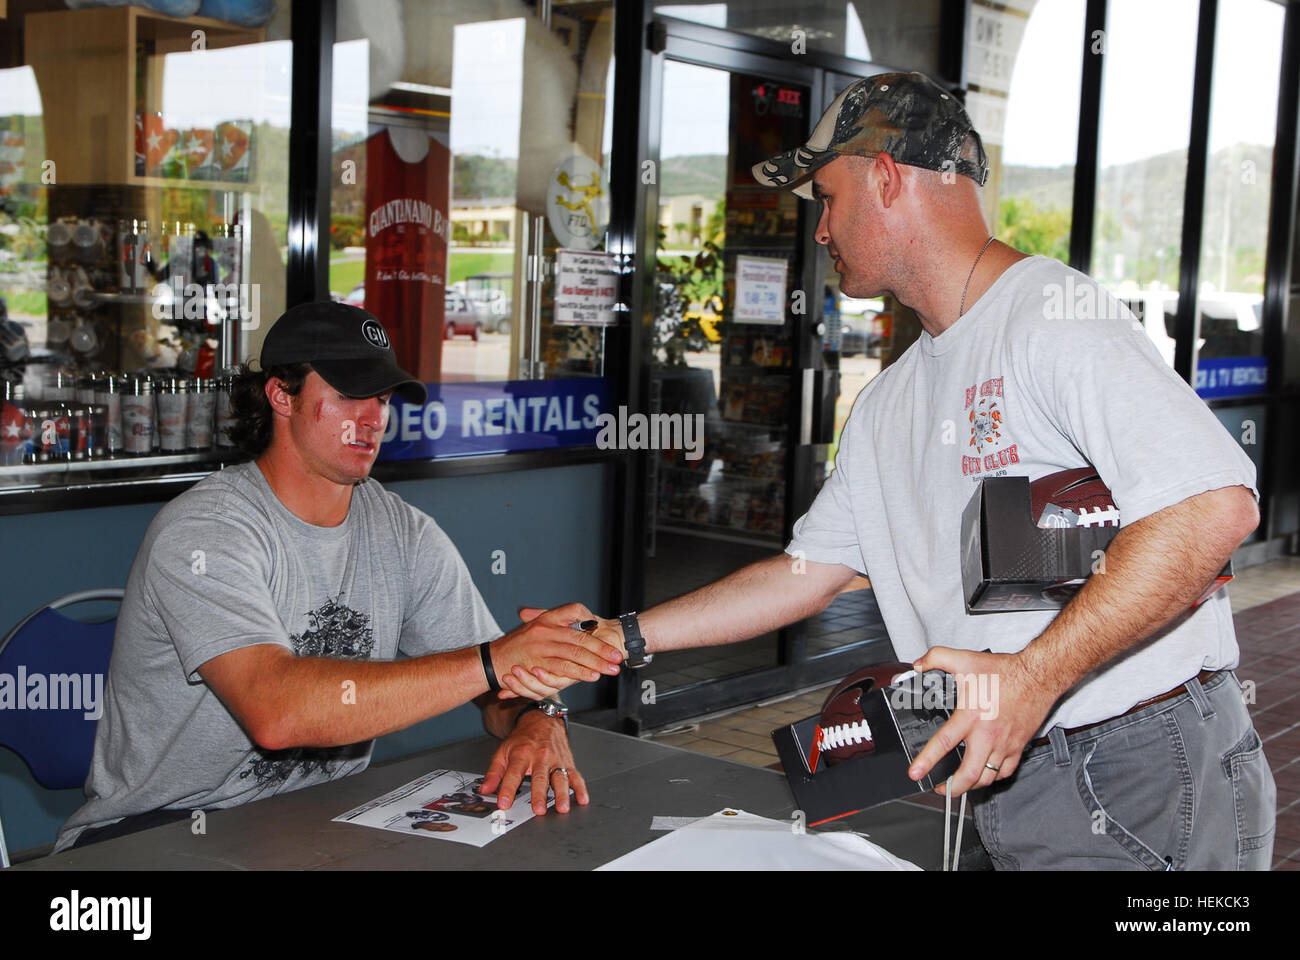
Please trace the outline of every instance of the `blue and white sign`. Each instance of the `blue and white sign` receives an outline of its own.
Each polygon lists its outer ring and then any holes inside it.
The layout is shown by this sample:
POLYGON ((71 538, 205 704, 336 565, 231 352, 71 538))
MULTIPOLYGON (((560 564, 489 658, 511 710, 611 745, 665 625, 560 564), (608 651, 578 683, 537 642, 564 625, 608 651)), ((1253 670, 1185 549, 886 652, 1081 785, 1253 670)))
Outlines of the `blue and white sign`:
POLYGON ((1263 393, 1267 386, 1267 360, 1262 357, 1225 357, 1198 360, 1195 379, 1195 389, 1198 395, 1204 398, 1217 398, 1247 396, 1263 393))
POLYGON ((607 390, 604 378, 575 378, 569 379, 492 382, 428 383, 428 398, 424 405, 408 404, 394 396, 378 460, 391 461, 590 445, 596 443, 599 416, 606 411, 607 390))
POLYGON ((786 260, 745 256, 737 256, 735 271, 735 292, 733 320, 741 322, 781 325, 785 319, 785 303, 788 266, 786 260))

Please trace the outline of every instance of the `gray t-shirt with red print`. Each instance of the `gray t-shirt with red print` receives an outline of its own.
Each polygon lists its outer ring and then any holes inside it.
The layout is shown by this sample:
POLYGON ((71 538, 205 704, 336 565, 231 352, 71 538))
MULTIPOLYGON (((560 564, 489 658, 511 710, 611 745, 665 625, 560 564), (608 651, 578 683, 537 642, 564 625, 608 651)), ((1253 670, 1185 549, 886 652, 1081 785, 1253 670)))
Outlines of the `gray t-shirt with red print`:
MULTIPOLYGON (((835 469, 806 515, 797 522, 787 552, 818 562, 843 564, 868 576, 898 657, 910 662, 932 645, 1007 653, 1021 650, 1048 626, 1057 611, 1030 611, 968 616, 964 607, 960 561, 960 517, 981 478, 1004 475, 1038 477, 1091 463, 1111 490, 1124 526, 1207 490, 1242 484, 1257 496, 1254 464, 1193 390, 1166 364, 1134 317, 1088 277, 1049 258, 1033 257, 1013 263, 962 319, 935 338, 925 334, 862 390, 841 435, 835 469), (1093 305, 1085 317, 1069 307, 1093 305)), ((1143 700, 1169 690, 1203 670, 1236 667, 1238 652, 1227 593, 1220 590, 1179 625, 1140 642, 1080 681, 1058 704, 1041 729, 1081 726, 1114 716, 1143 700)))
POLYGON ((332 528, 303 522, 280 502, 254 462, 216 472, 165 506, 150 525, 132 566, 118 619, 107 685, 85 792, 88 800, 61 829, 55 851, 67 849, 83 830, 158 809, 214 809, 228 807, 351 774, 367 767, 374 741, 330 748, 300 748, 269 752, 257 746, 200 676, 199 667, 216 656, 254 644, 275 643, 301 656, 380 660, 454 650, 502 635, 454 545, 431 518, 369 479, 355 486, 346 521, 332 528))

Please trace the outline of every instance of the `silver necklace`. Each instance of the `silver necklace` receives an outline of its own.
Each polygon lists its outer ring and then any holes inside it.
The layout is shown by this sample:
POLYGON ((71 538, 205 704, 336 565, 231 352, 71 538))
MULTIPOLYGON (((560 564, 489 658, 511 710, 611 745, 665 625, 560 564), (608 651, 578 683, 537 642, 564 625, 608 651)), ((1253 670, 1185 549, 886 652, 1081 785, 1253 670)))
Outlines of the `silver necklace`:
POLYGON ((969 286, 974 272, 984 253, 996 237, 990 236, 975 259, 973 263, 964 286, 959 309, 959 315, 958 320, 964 313, 964 306, 969 286))

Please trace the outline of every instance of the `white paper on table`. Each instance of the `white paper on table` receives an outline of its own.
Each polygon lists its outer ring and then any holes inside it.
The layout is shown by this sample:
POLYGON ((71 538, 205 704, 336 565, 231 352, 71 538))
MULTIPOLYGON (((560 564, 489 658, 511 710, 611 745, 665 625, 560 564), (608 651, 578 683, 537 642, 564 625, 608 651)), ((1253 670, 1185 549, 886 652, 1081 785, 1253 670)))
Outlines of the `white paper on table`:
MULTIPOLYGON (((337 822, 347 822, 412 835, 439 838, 481 847, 534 816, 531 804, 531 785, 527 777, 521 784, 509 811, 498 811, 495 795, 486 795, 479 792, 484 775, 448 770, 436 770, 359 807, 333 818, 337 822)), ((553 792, 548 792, 548 807, 554 802, 553 792)))
POLYGON ((794 834, 791 821, 773 820, 737 810, 727 809, 678 829, 598 868, 602 870, 770 870, 774 869, 867 870, 920 870, 916 865, 895 856, 864 837, 848 832, 794 834))

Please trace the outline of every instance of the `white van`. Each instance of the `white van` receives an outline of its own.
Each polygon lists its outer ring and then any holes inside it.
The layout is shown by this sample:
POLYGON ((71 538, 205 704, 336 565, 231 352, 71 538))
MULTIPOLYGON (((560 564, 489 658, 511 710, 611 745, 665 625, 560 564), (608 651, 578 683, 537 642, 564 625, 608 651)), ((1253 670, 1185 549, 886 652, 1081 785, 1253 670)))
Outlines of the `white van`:
MULTIPOLYGON (((1262 295, 1215 291, 1201 294, 1199 298, 1199 336, 1197 344, 1197 357, 1205 359, 1234 356, 1258 356, 1262 351, 1262 295)), ((1142 322, 1146 331, 1167 363, 1173 365, 1175 346, 1175 324, 1179 293, 1175 291, 1143 291, 1125 290, 1111 293, 1142 322)))

